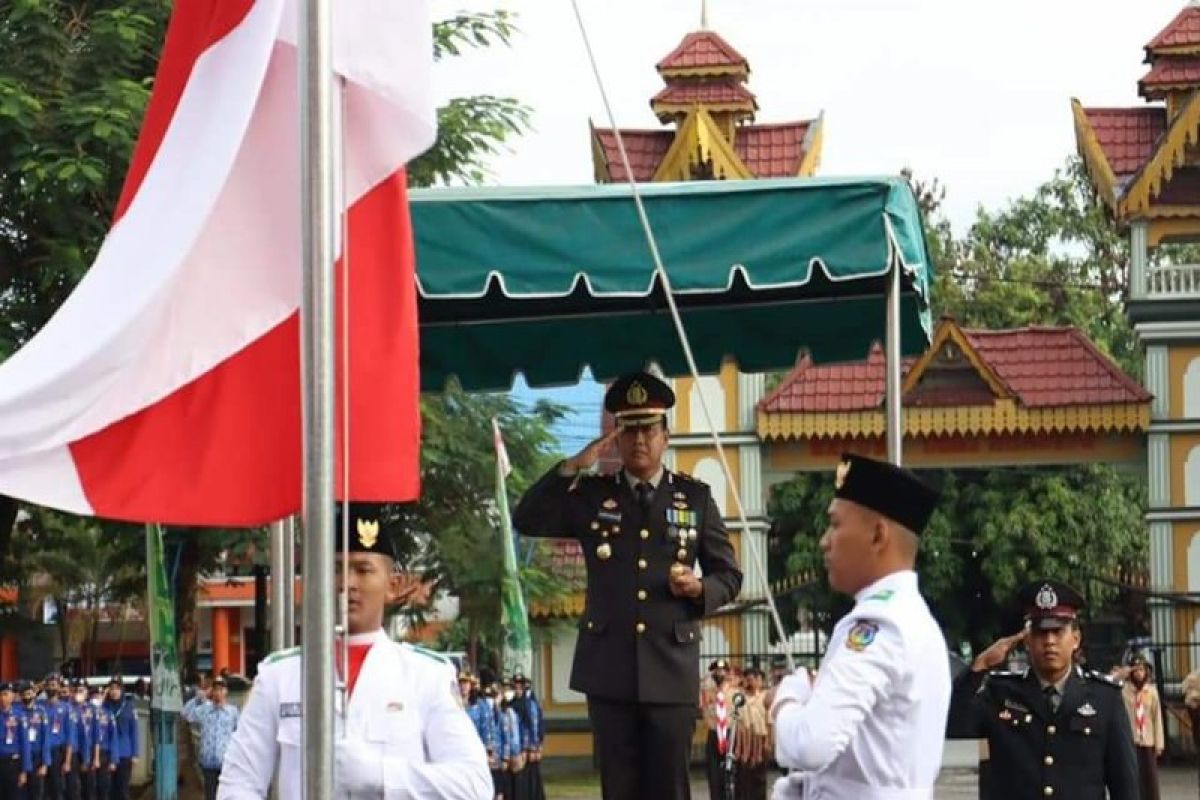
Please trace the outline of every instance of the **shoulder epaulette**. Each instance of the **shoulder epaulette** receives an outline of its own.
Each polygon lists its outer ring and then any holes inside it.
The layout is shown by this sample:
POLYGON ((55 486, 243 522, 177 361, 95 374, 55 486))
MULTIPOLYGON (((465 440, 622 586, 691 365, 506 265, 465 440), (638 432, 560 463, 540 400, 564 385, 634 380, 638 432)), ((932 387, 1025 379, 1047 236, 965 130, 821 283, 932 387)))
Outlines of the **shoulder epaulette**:
POLYGON ((291 657, 298 656, 301 654, 301 647, 298 646, 274 652, 266 657, 264 663, 269 664, 273 664, 291 657))
POLYGON ((709 488, 709 485, 705 482, 687 473, 673 470, 672 473, 674 477, 684 483, 690 483, 705 488, 709 488))
POLYGON ((444 654, 416 645, 405 643, 403 647, 413 652, 443 664, 453 666, 454 662, 449 657, 444 654))
POLYGON ((1119 689, 1124 685, 1122 681, 1105 673, 1094 670, 1083 670, 1083 676, 1091 680, 1119 689))

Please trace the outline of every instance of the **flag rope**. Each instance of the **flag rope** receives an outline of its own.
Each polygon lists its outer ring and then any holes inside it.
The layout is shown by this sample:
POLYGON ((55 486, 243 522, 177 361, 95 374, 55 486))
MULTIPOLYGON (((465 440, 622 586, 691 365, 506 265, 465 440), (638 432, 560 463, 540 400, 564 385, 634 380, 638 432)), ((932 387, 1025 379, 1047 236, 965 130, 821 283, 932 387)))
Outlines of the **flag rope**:
MULTIPOLYGON (((662 284, 667 305, 683 351, 691 377, 698 382, 700 375, 689 340, 673 294, 672 285, 666 269, 635 178, 620 129, 617 123, 581 11, 578 0, 570 0, 587 56, 615 139, 632 197, 653 263, 655 272, 662 284)), ((701 392, 697 395, 727 483, 732 488, 738 518, 747 548, 747 565, 758 571, 770 614, 790 670, 794 670, 795 666, 791 651, 786 647, 787 637, 774 598, 770 590, 765 554, 751 535, 739 484, 734 481, 726 452, 705 395, 701 392)))

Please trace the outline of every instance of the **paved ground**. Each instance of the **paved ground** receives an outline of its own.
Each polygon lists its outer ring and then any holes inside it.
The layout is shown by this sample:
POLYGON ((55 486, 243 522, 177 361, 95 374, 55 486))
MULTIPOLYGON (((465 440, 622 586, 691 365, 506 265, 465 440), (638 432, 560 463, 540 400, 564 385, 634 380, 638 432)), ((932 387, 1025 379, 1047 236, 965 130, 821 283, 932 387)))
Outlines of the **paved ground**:
MULTIPOLYGON (((547 782, 547 797, 551 800, 599 800, 598 781, 593 775, 576 774, 560 775, 547 782)), ((1162 794, 1161 800, 1196 800, 1200 791, 1197 786, 1197 770, 1193 767, 1172 767, 1164 767, 1160 775, 1162 794)), ((944 770, 937 787, 936 800, 976 800, 978 793, 976 775, 973 770, 955 768, 944 770)), ((705 800, 708 796, 707 787, 702 777, 696 774, 692 787, 694 800, 705 800)))

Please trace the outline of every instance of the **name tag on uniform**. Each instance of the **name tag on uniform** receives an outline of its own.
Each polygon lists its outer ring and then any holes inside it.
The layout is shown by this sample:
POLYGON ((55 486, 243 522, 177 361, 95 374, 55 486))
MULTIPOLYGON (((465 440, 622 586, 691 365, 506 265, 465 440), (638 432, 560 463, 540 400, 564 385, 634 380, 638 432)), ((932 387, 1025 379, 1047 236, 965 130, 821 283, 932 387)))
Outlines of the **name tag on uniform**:
POLYGON ((390 713, 398 713, 403 711, 404 706, 402 702, 398 701, 392 701, 387 704, 386 711, 390 713))
POLYGON ((280 703, 279 715, 281 719, 292 718, 297 718, 301 717, 301 703, 280 703))
POLYGON ((1006 709, 1010 709, 1018 712, 1022 714, 1030 712, 1028 708, 1019 702, 1006 698, 1003 704, 1006 709))

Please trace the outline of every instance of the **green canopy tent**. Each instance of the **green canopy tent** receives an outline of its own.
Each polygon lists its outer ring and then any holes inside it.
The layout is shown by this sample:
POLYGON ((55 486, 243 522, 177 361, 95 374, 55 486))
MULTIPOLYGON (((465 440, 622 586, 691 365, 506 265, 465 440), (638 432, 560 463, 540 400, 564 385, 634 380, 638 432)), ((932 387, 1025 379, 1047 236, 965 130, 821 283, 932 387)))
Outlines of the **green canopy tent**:
MULTIPOLYGON (((468 390, 507 390, 518 371, 534 386, 574 383, 587 365, 599 381, 655 360, 667 375, 686 374, 687 367, 627 185, 558 188, 439 188, 411 192, 419 287, 422 384, 436 391, 453 375, 468 390)), ((903 178, 730 181, 648 185, 639 187, 701 372, 715 371, 725 357, 733 357, 745 372, 790 368, 805 349, 818 361, 862 358, 873 342, 888 340, 884 299, 895 297, 893 343, 907 354, 922 352, 930 337, 929 291, 931 268, 917 202, 903 178)))

